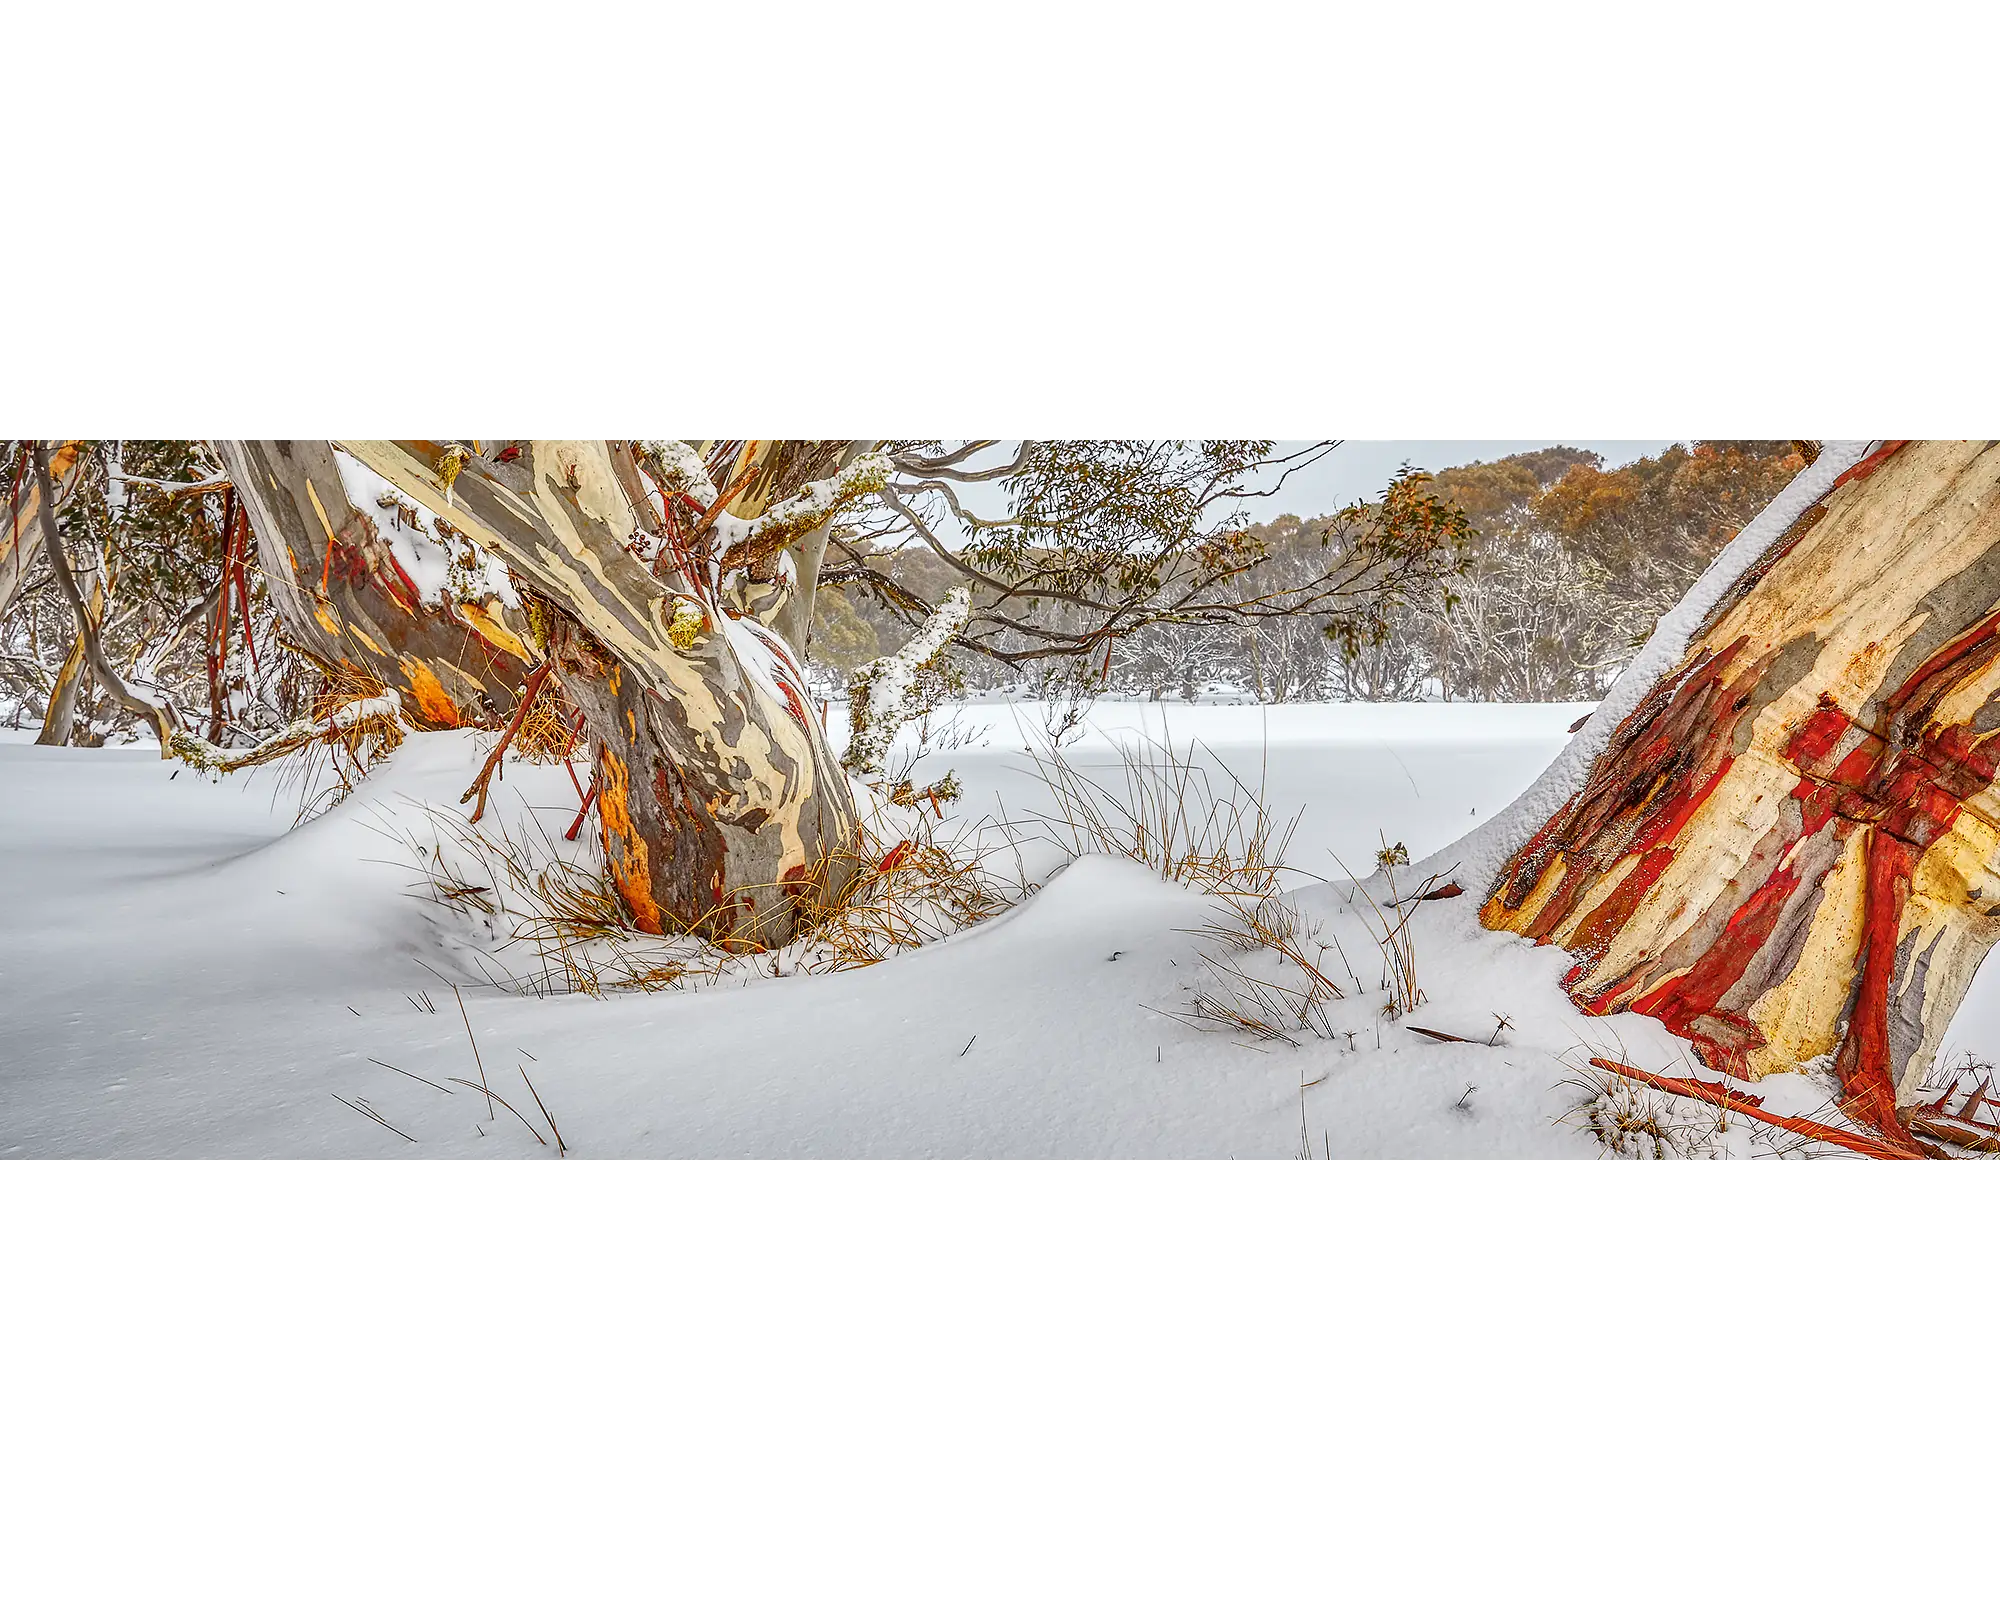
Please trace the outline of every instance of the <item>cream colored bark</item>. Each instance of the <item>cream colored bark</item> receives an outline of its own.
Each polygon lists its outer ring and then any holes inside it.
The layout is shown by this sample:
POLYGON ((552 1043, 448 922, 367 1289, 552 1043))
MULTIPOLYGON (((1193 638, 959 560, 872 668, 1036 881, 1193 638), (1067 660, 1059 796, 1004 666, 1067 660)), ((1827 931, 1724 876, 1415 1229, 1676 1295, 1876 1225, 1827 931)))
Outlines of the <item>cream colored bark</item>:
POLYGON ((1949 1020, 2000 930, 2000 447, 1987 442, 1927 442, 1884 447, 1848 473, 1712 611, 1679 663, 1621 725, 1579 792, 1511 862, 1482 912, 1485 921, 1576 952, 1569 989, 1585 1011, 1633 1010, 1657 1016, 1715 1066, 1747 1078, 1831 1057, 1852 1111, 1894 1135, 1902 1132, 1949 1020))

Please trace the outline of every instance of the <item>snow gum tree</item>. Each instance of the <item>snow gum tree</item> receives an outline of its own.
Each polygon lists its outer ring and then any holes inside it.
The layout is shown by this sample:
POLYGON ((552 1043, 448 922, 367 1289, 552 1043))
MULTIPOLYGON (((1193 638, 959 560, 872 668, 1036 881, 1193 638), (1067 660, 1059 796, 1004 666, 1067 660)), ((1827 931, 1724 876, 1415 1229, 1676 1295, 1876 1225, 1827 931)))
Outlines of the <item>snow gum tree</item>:
POLYGON ((278 644, 266 595, 247 561, 249 532, 213 451, 201 441, 176 440, 14 441, 1 459, 9 514, 0 514, 0 698, 14 719, 38 717, 41 744, 94 744, 135 730, 162 734, 160 712, 171 710, 165 735, 205 733, 208 741, 252 741, 300 709, 297 663, 278 644))
POLYGON ((1838 1076, 1846 1111, 1908 1148, 1922 1082, 1949 1021, 2000 925, 2000 449, 1992 442, 1885 443, 1820 465, 1817 498, 1799 497, 1748 566, 1710 596, 1678 653, 1614 727, 1575 791, 1503 867, 1481 911, 1484 922, 1573 952, 1566 985, 1584 1012, 1632 1011, 1657 1017, 1713 1068, 1744 1078, 1823 1059, 1838 1076))
POLYGON ((263 568, 293 640, 327 660, 372 673, 403 698, 406 718, 430 728, 493 720, 552 677, 583 715, 607 866, 630 917, 645 930, 691 930, 733 945, 777 945, 868 860, 851 774, 867 779, 949 648, 1084 662, 1141 627, 1231 623, 1246 605, 1323 612, 1325 627, 1377 628, 1405 589, 1450 574, 1463 519, 1415 494, 1328 551, 1325 569, 1272 590, 1255 582, 1268 551, 1242 538, 1240 505, 1331 446, 1277 458, 1266 441, 221 441, 219 448, 256 529, 263 568), (845 763, 829 744, 804 673, 818 593, 826 583, 852 583, 890 596, 917 642, 856 674, 857 737, 845 763), (949 571, 951 589, 930 598, 886 577, 884 543, 920 543, 949 571))
POLYGON ((635 924, 646 931, 695 930, 729 943, 774 944, 789 938, 800 902, 834 892, 854 865, 860 827, 853 794, 808 698, 800 662, 780 630, 796 631, 800 598, 792 549, 883 478, 880 460, 847 443, 748 441, 731 452, 727 485, 718 490, 697 453, 676 441, 224 441, 220 449, 256 525, 263 562, 294 640, 321 657, 374 673, 403 697, 405 716, 423 728, 485 722, 552 674, 585 719, 608 869, 635 924))

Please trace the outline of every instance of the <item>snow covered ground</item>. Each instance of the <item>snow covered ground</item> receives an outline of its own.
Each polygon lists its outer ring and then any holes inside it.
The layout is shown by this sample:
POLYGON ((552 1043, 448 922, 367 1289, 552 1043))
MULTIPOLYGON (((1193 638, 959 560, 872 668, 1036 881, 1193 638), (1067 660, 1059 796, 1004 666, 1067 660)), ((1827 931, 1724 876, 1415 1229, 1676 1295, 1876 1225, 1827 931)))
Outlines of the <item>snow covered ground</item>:
MULTIPOLYGON (((396 832, 429 833, 424 807, 455 808, 479 757, 479 735, 416 735, 346 803, 299 829, 269 774, 210 783, 141 749, 79 751, 0 742, 0 903, 0 1152, 10 1156, 554 1157, 552 1121, 575 1156, 766 1157, 1595 1157, 1603 1151, 1575 1111, 1591 1094, 1575 1077, 1591 1053, 1687 1073, 1687 1052, 1649 1018, 1584 1019, 1556 986, 1568 958, 1477 929, 1474 894, 1422 906, 1411 924, 1424 1006, 1403 1021, 1382 1017, 1382 960, 1363 903, 1332 884, 1296 896, 1353 977, 1318 1031, 1277 1042, 1197 1029, 1185 1020, 1216 906, 1128 861, 1025 846, 1020 866, 1042 888, 996 920, 868 969, 681 992, 538 998, 482 984, 481 929, 414 892, 415 858, 396 832), (1438 1043, 1408 1030, 1404 1021, 1484 1042, 1438 1043), (467 1085, 482 1077, 511 1113, 467 1085)), ((1367 871, 1384 835, 1418 859, 1451 843, 1526 787, 1562 746, 1579 706, 1159 706, 1103 703, 1067 754, 1077 769, 1118 780, 1116 741, 1144 732, 1200 745, 1299 823, 1288 859, 1311 873, 1340 878, 1332 857, 1367 871)), ((925 759, 920 778, 955 768, 964 787, 957 826, 1049 807, 1025 748, 1041 727, 1042 707, 996 703, 963 708, 958 748, 925 759)), ((493 813, 517 833, 534 816, 559 834, 576 803, 562 769, 509 764, 493 813)), ((1825 1115, 1825 1087, 1803 1077, 1761 1085, 1773 1110, 1825 1115)), ((1995 1008, 1976 995, 1954 1038, 1966 1044, 1995 1008)), ((1765 1150, 1739 1125, 1710 1143, 1743 1155, 1765 1150)))

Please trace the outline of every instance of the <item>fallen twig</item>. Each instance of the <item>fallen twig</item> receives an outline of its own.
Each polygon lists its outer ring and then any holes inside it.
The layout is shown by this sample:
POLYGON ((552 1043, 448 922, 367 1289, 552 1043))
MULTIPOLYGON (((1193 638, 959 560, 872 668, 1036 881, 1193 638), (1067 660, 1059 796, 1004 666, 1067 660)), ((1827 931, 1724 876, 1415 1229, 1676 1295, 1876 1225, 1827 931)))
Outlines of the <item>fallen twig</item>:
POLYGON ((597 798, 598 784, 595 774, 588 789, 584 795, 579 811, 564 836, 567 841, 574 842, 577 838, 583 824, 597 798))
POLYGON ((1916 1116, 1911 1123, 1912 1131, 1926 1137, 1933 1137, 1980 1154, 2000 1154, 2000 1139, 1953 1123, 1924 1116, 1916 1116))
MULTIPOLYGON (((477 1090, 486 1096, 489 1102, 496 1102, 504 1108, 509 1110, 545 1148, 547 1142, 526 1118, 507 1102, 485 1086, 454 1076, 449 1080, 477 1090)), ((491 1115, 491 1108, 489 1103, 489 1120, 491 1115)))
POLYGON ((367 1059, 372 1063, 423 1083, 440 1091, 449 1094, 454 1092, 437 1084, 433 1081, 384 1061, 373 1057, 367 1059))
POLYGON ((1632 1066, 1593 1056, 1590 1064, 1670 1093, 1699 1099, 1724 1109, 1877 1159, 1900 1160, 1925 1160, 1923 1152, 1901 1148, 1880 1140, 1805 1119, 1762 1110, 1762 1098, 1698 1080, 1662 1076, 1632 1066))
POLYGON ((390 1124, 370 1108, 354 1103, 333 1092, 333 1097, 344 1105, 375 1122, 409 1142, 416 1142, 413 1137, 390 1124))
MULTIPOLYGON (((491 1100, 490 1092, 486 1090, 486 1076, 484 1072, 483 1063, 477 1048, 476 1039, 471 1028, 461 994, 457 986, 453 985, 453 989, 475 1058, 476 1063, 481 1073, 481 1087, 483 1092, 488 1092, 491 1100)), ((489 1120, 491 1120, 491 1107, 489 1103, 489 1120)))
POLYGON ((473 783, 461 797, 461 804, 478 798, 470 821, 477 823, 482 817, 490 781, 505 751, 517 732, 553 668, 553 657, 547 659, 530 674, 523 687, 521 698, 511 720, 485 761, 473 783))
POLYGON ((549 1126, 556 1137, 560 1157, 566 1156, 566 1146, 558 1128, 526 1074, 524 1068, 519 1068, 524 1080, 549 1126))

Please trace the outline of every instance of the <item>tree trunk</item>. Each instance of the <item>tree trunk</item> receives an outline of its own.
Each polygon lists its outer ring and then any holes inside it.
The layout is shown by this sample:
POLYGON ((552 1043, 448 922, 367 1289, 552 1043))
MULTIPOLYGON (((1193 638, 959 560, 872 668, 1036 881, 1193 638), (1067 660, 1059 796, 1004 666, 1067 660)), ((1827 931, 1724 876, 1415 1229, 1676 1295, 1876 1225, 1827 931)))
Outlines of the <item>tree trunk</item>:
MULTIPOLYGON (((0 491, 9 495, 6 503, 12 514, 0 513, 0 613, 6 610, 26 577, 41 546, 40 491, 33 473, 26 471, 26 445, 17 443, 18 456, 1 466, 0 491)), ((49 473, 60 492, 84 454, 78 441, 65 441, 51 454, 49 473)))
POLYGON ((428 604, 385 533, 392 513, 378 505, 358 505, 350 498, 330 441, 221 441, 215 443, 252 523, 267 588, 292 643, 328 665, 357 668, 400 692, 405 719, 423 730, 486 722, 510 709, 532 661, 524 614, 493 599, 479 603, 442 596, 428 604))
MULTIPOLYGON (((84 632, 81 625, 52 684, 42 726, 35 743, 42 746, 64 746, 70 743, 80 691, 88 670, 84 632)), ((92 576, 88 605, 90 622, 94 627, 102 624, 107 602, 105 576, 100 562, 92 576)))
POLYGON ((2000 764, 2000 449, 1987 442, 1885 444, 1842 474, 1708 612, 1682 656, 1616 729, 1579 790, 1505 866, 1481 919, 1576 954, 1565 985, 1585 1013, 1633 1011, 1657 1017, 1711 1067, 1745 1079, 1829 1057, 1849 1113, 1905 1147, 1916 1091, 1981 960, 2000 934, 2000 810, 1992 784, 2000 764))
MULTIPOLYGON (((690 930, 731 945, 776 945, 793 937, 800 912, 843 884, 856 866, 860 827, 846 777, 811 711, 799 662, 757 618, 792 601, 777 556, 746 571, 731 597, 720 595, 716 575, 657 569, 636 552, 661 526, 629 451, 598 441, 495 441, 478 450, 441 441, 351 441, 341 448, 508 567, 525 607, 520 615, 441 618, 400 605, 393 584, 369 582, 365 529, 350 530, 330 501, 341 481, 328 445, 238 442, 223 451, 258 533, 266 571, 286 576, 290 631, 313 652, 369 667, 423 697, 431 677, 462 716, 467 690, 518 683, 512 647, 467 655, 470 635, 495 642, 483 622, 501 625, 520 650, 519 664, 548 653, 562 687, 584 714, 592 748, 606 861, 628 913, 647 932, 690 930), (327 550, 361 549, 362 577, 322 596, 314 586, 327 550)), ((843 441, 812 442, 789 450, 753 440, 738 453, 731 514, 752 517, 811 465, 841 459, 843 441)), ((430 725, 450 725, 440 709, 430 725)))

